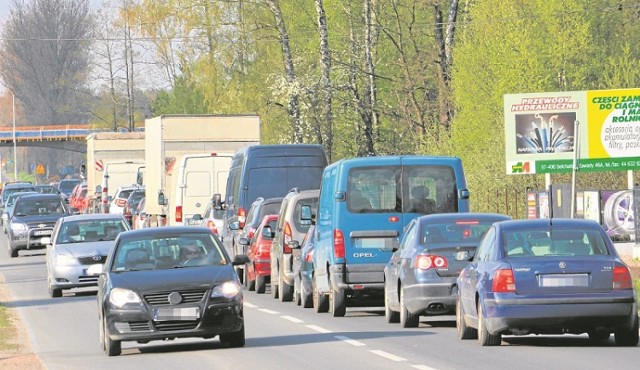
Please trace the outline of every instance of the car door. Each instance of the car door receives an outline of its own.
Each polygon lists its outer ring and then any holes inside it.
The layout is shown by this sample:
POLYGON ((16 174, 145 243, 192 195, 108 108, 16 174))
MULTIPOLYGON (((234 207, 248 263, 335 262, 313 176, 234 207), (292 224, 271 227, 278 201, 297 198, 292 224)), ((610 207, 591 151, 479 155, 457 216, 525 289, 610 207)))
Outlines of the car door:
POLYGON ((417 235, 418 224, 416 219, 409 224, 397 250, 392 255, 385 270, 385 287, 387 296, 395 303, 397 297, 399 297, 398 290, 398 281, 401 281, 403 276, 411 269, 411 262, 417 235))
POLYGON ((475 298, 476 294, 480 289, 479 284, 481 284, 481 273, 485 268, 487 263, 495 253, 492 249, 495 249, 495 242, 497 234, 495 226, 492 226, 487 232, 481 242, 473 259, 460 276, 459 281, 461 285, 459 291, 461 303, 465 313, 477 317, 475 298))

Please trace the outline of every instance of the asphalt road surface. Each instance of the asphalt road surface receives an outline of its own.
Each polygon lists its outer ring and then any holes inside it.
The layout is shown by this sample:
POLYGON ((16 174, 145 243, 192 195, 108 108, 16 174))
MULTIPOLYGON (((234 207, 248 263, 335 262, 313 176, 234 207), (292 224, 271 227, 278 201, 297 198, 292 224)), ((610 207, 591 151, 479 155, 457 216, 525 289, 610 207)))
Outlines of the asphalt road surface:
POLYGON ((17 258, 9 258, 6 237, 0 233, 0 271, 13 298, 7 305, 17 309, 27 328, 34 350, 48 369, 221 369, 301 370, 364 369, 507 369, 637 369, 640 363, 640 348, 615 347, 612 336, 607 344, 593 346, 586 335, 504 337, 501 347, 482 347, 474 340, 461 341, 457 338, 454 317, 422 318, 419 328, 403 329, 397 324, 386 324, 382 309, 348 309, 346 317, 335 318, 270 298, 270 294, 258 295, 254 292, 245 291, 246 347, 232 349, 224 347, 217 338, 207 340, 189 339, 145 343, 124 342, 121 357, 107 357, 99 348, 96 289, 65 291, 63 298, 48 298, 43 250, 24 252, 17 258))

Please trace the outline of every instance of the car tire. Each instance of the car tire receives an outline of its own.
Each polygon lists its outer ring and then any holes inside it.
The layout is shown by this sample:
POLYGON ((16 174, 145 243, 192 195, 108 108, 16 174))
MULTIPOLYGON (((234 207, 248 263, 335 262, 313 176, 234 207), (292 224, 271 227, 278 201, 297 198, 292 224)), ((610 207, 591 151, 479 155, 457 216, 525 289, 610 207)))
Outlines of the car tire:
POLYGON ((102 319, 103 333, 104 349, 106 354, 111 357, 113 356, 117 356, 121 354, 121 342, 117 340, 112 340, 109 335, 105 317, 102 319))
POLYGON ((236 332, 224 334, 220 334, 219 338, 221 342, 228 346, 233 348, 244 347, 245 345, 245 334, 244 323, 240 330, 236 332))
POLYGON ((9 246, 10 252, 10 257, 13 258, 14 258, 18 257, 19 253, 19 249, 14 249, 11 245, 9 246))
POLYGON ((478 306, 477 310, 478 314, 478 340, 481 346, 499 346, 501 343, 501 334, 496 335, 492 334, 487 330, 485 321, 484 314, 481 302, 478 302, 478 306))
POLYGON ((256 275, 255 286, 255 292, 258 294, 264 294, 266 290, 266 277, 261 275, 256 275))
POLYGON ((294 280, 293 293, 293 301, 296 306, 300 306, 301 305, 301 301, 300 284, 298 280, 296 279, 294 280))
POLYGON ((634 317, 634 322, 630 328, 619 329, 614 332, 615 342, 616 346, 637 346, 639 339, 639 320, 637 314, 634 317))
POLYGON ((255 276, 257 276, 255 272, 255 266, 254 269, 254 278, 253 280, 249 279, 248 269, 246 265, 245 266, 245 279, 247 287, 249 291, 255 291, 256 283, 255 276))
POLYGON ((282 302, 289 302, 293 300, 293 286, 287 284, 279 275, 278 279, 279 299, 282 302))
POLYGON ((400 323, 403 328, 411 328, 418 327, 419 323, 419 315, 411 314, 406 307, 403 289, 404 288, 400 287, 400 314, 399 312, 400 319, 400 323))
POLYGON ((53 288, 51 284, 49 282, 48 287, 48 289, 50 297, 53 298, 58 298, 62 297, 62 289, 59 289, 53 288))
POLYGON ((273 299, 278 299, 279 297, 279 276, 278 271, 274 269, 276 268, 272 265, 271 272, 271 277, 270 281, 271 291, 271 295, 273 299))
POLYGON ((329 307, 329 302, 327 297, 323 294, 318 291, 314 276, 313 285, 313 291, 312 296, 314 311, 317 313, 323 313, 328 311, 329 307))
POLYGON ((301 282, 300 286, 301 286, 300 290, 301 306, 304 308, 312 308, 313 306, 313 292, 306 292, 303 287, 303 285, 301 282))
POLYGON ((460 340, 469 339, 477 339, 478 333, 476 329, 468 326, 464 318, 464 314, 465 315, 459 296, 456 301, 456 322, 457 334, 460 340))
POLYGON ((339 290, 332 289, 329 299, 329 311, 333 317, 341 317, 345 316, 346 312, 346 295, 345 291, 341 289, 339 290))
POLYGON ((385 312, 385 318, 387 323, 399 323, 400 320, 399 313, 400 312, 394 311, 390 308, 388 292, 386 288, 386 283, 385 286, 384 296, 385 312))

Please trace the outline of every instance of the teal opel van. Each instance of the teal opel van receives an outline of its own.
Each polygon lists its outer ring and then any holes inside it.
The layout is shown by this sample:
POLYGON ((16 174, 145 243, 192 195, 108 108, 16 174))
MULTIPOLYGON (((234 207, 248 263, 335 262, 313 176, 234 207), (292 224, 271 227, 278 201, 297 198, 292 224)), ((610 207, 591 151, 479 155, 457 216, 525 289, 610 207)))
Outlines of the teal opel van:
POLYGON ((456 157, 418 156, 389 156, 385 157, 369 157, 340 160, 326 167, 323 173, 316 222, 316 243, 313 258, 314 267, 313 290, 314 307, 317 312, 330 311, 333 316, 344 316, 347 306, 368 306, 382 303, 384 291, 384 267, 389 260, 406 225, 417 216, 434 213, 469 212, 469 194, 461 160, 456 157))

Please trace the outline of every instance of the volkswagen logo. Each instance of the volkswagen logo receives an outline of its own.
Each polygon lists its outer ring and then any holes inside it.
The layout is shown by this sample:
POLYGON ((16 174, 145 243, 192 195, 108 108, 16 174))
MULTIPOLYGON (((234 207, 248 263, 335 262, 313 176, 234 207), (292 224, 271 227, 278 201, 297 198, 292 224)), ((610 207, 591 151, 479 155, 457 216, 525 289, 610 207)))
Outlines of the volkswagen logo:
POLYGON ((183 298, 180 293, 177 292, 173 292, 169 294, 168 299, 170 304, 174 305, 178 304, 182 302, 183 298))
POLYGON ((93 261, 99 261, 101 260, 101 256, 97 255, 93 255, 92 258, 93 261))
POLYGON ((562 269, 566 269, 567 265, 568 264, 564 261, 562 261, 559 263, 559 267, 562 269))

